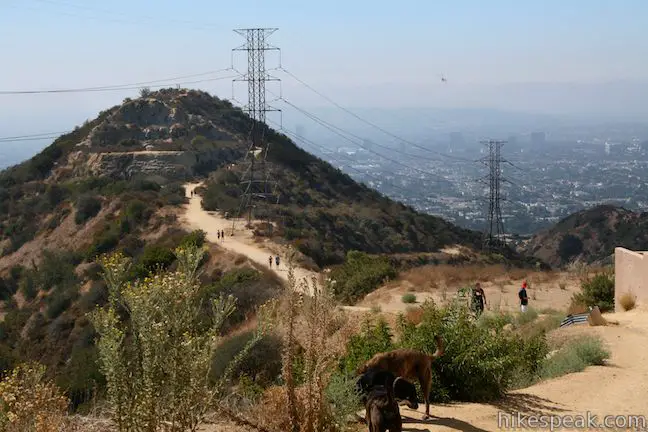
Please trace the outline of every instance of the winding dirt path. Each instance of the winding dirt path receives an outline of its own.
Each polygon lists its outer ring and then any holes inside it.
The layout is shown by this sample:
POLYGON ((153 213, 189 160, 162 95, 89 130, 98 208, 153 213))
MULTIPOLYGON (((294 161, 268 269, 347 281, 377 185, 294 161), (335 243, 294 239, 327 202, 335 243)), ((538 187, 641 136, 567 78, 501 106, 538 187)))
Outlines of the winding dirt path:
MULTIPOLYGON (((185 206, 185 213, 180 220, 190 229, 200 229, 206 232, 207 240, 228 250, 245 256, 256 263, 270 269, 287 283, 288 279, 287 255, 289 251, 276 244, 262 243, 255 243, 252 231, 247 229, 243 221, 235 221, 234 226, 234 232, 232 236, 232 221, 227 219, 217 212, 209 212, 203 209, 201 205, 202 199, 197 193, 192 196, 192 192, 202 183, 191 183, 185 185, 186 193, 191 202, 185 206), (220 239, 217 233, 222 230, 226 231, 224 239, 220 239), (281 263, 277 266, 273 258, 279 254, 281 263), (272 254, 273 260, 271 267, 269 263, 269 258, 272 254)), ((298 283, 305 279, 309 281, 314 277, 319 281, 320 274, 300 267, 293 267, 294 275, 298 283)))

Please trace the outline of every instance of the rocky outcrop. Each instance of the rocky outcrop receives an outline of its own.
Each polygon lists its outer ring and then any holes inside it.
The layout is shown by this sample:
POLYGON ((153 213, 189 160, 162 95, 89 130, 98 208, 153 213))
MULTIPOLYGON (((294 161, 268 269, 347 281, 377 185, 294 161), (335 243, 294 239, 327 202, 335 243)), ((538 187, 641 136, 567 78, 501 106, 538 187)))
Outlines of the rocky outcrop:
POLYGON ((185 180, 202 172, 238 160, 240 154, 232 149, 223 148, 206 151, 147 151, 88 153, 79 151, 71 154, 68 160, 69 166, 73 167, 74 176, 80 177, 89 176, 106 176, 117 179, 127 179, 136 175, 153 176, 161 176, 170 180, 185 180))

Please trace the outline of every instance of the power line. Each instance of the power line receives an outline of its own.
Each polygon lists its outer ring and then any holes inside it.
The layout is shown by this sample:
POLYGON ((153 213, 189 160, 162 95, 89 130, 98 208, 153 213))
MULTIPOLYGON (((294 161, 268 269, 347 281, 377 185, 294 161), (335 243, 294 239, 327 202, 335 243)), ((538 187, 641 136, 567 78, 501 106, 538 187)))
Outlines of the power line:
POLYGON ((232 70, 231 68, 219 70, 166 79, 153 80, 127 84, 89 87, 76 88, 56 89, 28 90, 16 90, 0 91, 0 95, 46 94, 91 92, 108 91, 114 91, 140 89, 142 85, 165 82, 164 84, 149 86, 152 87, 161 88, 169 86, 186 85, 234 78, 235 76, 228 76, 198 80, 181 82, 168 82, 182 79, 207 75, 232 70))
MULTIPOLYGON (((309 145, 313 148, 318 148, 325 151, 328 149, 300 135, 281 126, 274 122, 270 122, 279 128, 278 129, 290 137, 299 141, 303 145, 309 145)), ((344 163, 335 157, 330 157, 335 161, 352 170, 360 174, 374 179, 380 182, 384 182, 391 186, 404 192, 409 192, 408 190, 391 182, 387 182, 382 178, 377 177, 369 173, 360 170, 350 165, 344 163)), ((420 179, 407 176, 396 173, 389 173, 392 175, 409 179, 410 180, 420 181, 420 179)), ((350 162, 356 162, 346 156, 346 160, 350 162)))
POLYGON ((364 123, 382 132, 387 135, 400 141, 427 152, 429 152, 454 160, 473 163, 474 161, 468 159, 450 155, 430 149, 403 138, 358 115, 352 111, 342 106, 333 100, 299 78, 281 66, 279 69, 304 86, 329 102, 338 108, 349 114, 364 123))
POLYGON ((8 141, 19 140, 26 139, 24 140, 33 139, 47 139, 51 136, 58 136, 72 132, 68 130, 69 131, 53 132, 47 132, 38 134, 22 135, 14 136, 0 137, 0 141, 8 141))
POLYGON ((315 115, 295 105, 283 98, 281 100, 311 119, 352 144, 356 145, 373 154, 394 163, 402 166, 411 170, 419 172, 445 181, 450 181, 446 178, 438 174, 416 168, 384 155, 355 141, 343 134, 345 133, 349 134, 350 133, 323 120, 315 115))

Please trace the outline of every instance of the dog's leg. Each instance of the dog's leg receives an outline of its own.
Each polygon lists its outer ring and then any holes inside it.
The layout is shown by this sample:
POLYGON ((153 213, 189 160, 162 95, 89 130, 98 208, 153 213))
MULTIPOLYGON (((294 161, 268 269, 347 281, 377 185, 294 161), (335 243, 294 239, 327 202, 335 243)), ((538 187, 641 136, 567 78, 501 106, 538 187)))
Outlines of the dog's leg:
POLYGON ((419 379, 419 383, 424 394, 425 410, 425 414, 423 418, 425 420, 430 419, 429 406, 429 401, 431 389, 432 380, 431 373, 426 373, 424 372, 419 379))

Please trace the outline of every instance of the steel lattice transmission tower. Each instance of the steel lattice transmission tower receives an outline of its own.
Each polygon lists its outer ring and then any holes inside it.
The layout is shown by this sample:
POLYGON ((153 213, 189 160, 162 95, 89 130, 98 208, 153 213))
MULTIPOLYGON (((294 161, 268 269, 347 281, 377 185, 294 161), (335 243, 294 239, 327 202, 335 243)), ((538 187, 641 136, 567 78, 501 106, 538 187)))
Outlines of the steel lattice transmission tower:
POLYGON ((504 238, 505 234, 500 204, 503 199, 501 192, 501 184, 505 180, 502 174, 501 164, 506 161, 501 157, 501 148, 506 141, 492 140, 481 141, 487 148, 488 154, 480 160, 488 167, 488 173, 482 180, 483 183, 488 185, 489 192, 488 199, 488 208, 486 218, 486 225, 484 234, 483 245, 484 249, 489 250, 499 249, 505 242, 504 238))
POLYGON ((233 30, 246 39, 245 43, 232 51, 247 51, 247 72, 233 81, 246 81, 248 85, 248 100, 244 108, 251 120, 252 124, 248 139, 249 143, 244 160, 245 168, 241 178, 241 183, 243 191, 237 217, 240 217, 242 212, 247 212, 248 225, 253 217, 253 211, 261 205, 265 207, 266 217, 269 222, 269 215, 270 205, 276 201, 275 192, 277 182, 273 180, 269 163, 267 159, 269 147, 265 134, 267 128, 266 121, 266 113, 270 111, 281 111, 268 106, 266 99, 266 81, 280 81, 269 75, 266 66, 266 52, 272 50, 279 51, 279 48, 271 46, 267 41, 270 35, 279 29, 273 28, 251 28, 233 30))

